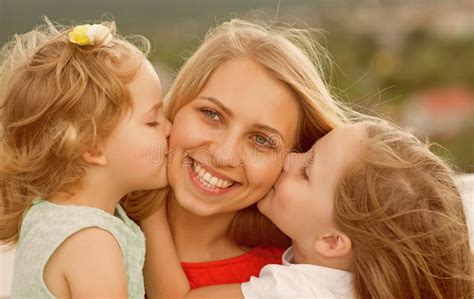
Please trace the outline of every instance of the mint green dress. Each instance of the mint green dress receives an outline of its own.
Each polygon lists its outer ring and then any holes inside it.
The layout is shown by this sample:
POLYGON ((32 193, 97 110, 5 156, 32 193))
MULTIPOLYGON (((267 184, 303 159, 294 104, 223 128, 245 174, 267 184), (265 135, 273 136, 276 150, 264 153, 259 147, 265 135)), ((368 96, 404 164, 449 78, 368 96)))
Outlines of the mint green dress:
POLYGON ((85 206, 65 205, 57 205, 44 200, 37 200, 26 213, 21 225, 20 234, 15 256, 11 298, 55 298, 48 289, 43 279, 43 273, 46 263, 58 247, 70 236, 86 228, 97 227, 109 232, 114 236, 120 246, 126 270, 128 287, 128 298, 144 298, 144 289, 143 268, 145 252, 145 238, 139 227, 128 217, 121 206, 117 205, 114 216, 100 209, 85 206))

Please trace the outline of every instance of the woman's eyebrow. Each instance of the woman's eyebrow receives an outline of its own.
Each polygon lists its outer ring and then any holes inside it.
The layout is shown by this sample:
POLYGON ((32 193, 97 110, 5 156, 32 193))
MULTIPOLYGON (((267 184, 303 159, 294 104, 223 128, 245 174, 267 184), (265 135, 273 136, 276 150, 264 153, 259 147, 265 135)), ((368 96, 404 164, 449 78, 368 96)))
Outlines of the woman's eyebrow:
POLYGON ((267 125, 257 123, 253 126, 257 129, 264 130, 279 136, 282 140, 284 143, 285 141, 285 139, 281 133, 276 129, 267 125))
POLYGON ((220 101, 216 98, 211 96, 200 96, 196 98, 198 99, 202 99, 207 100, 212 102, 220 108, 227 114, 232 117, 233 115, 231 110, 227 107, 220 101))

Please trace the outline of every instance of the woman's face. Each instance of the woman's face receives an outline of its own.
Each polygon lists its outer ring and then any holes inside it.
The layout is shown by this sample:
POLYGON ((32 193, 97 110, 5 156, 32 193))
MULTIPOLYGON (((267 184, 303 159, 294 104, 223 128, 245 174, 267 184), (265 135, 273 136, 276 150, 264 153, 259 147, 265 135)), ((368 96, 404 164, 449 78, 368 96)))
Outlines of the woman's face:
POLYGON ((263 67, 248 59, 226 61, 215 69, 196 98, 179 110, 175 117, 170 139, 170 151, 168 171, 169 179, 179 205, 197 215, 206 216, 237 211, 258 201, 267 193, 279 175, 284 161, 284 154, 290 150, 295 142, 299 111, 299 107, 294 94, 285 84, 273 78, 263 67))

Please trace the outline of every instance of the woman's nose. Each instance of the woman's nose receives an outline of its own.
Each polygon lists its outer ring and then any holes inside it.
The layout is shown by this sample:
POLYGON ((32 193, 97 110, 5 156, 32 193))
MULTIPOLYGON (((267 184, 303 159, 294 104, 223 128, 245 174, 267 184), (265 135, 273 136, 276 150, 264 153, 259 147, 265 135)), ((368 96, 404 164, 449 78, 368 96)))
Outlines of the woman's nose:
POLYGON ((209 152, 212 159, 216 165, 233 167, 242 164, 241 145, 238 136, 235 134, 222 134, 218 140, 214 140, 209 147, 209 152))
POLYGON ((285 158, 284 166, 283 168, 285 172, 289 172, 294 169, 302 167, 304 163, 304 160, 305 154, 297 153, 288 153, 285 158))

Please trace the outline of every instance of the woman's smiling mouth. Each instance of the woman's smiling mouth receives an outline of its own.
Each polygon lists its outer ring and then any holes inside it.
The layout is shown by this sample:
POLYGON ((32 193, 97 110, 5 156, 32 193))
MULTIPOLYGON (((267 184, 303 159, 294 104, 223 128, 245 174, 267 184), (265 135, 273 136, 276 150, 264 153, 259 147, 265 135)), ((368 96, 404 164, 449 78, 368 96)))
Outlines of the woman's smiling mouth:
POLYGON ((200 163, 188 156, 187 160, 188 160, 189 173, 191 177, 191 180, 193 183, 199 190, 207 195, 219 195, 227 192, 233 189, 233 188, 241 184, 221 175, 210 169, 206 166, 200 163))

